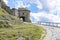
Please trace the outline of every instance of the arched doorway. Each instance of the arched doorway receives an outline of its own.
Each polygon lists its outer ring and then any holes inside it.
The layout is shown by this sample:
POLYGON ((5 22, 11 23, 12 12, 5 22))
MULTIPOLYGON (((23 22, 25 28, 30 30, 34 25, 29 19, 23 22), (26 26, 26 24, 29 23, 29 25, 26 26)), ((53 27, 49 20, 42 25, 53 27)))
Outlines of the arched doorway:
POLYGON ((21 16, 20 19, 21 17, 24 22, 25 22, 25 17, 21 16))

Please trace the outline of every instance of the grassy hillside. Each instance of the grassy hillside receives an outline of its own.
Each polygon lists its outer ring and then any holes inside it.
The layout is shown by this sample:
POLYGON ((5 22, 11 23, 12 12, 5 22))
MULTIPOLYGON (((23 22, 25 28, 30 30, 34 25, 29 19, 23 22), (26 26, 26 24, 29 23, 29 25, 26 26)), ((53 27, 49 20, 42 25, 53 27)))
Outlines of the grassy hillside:
POLYGON ((22 23, 19 18, 18 18, 7 13, 4 9, 0 8, 0 40, 16 40, 21 37, 23 37, 27 40, 31 39, 32 40, 43 40, 42 34, 45 34, 47 32, 41 27, 37 27, 39 26, 34 25, 31 23, 22 23))

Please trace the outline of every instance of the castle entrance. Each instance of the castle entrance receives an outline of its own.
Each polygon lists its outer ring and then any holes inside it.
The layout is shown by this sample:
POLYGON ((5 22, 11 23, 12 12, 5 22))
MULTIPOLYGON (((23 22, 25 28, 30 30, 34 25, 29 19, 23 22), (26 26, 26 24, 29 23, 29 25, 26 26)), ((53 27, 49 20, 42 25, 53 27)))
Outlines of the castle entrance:
POLYGON ((22 19, 25 23, 25 17, 21 16, 23 17, 19 17, 22 18, 22 19))

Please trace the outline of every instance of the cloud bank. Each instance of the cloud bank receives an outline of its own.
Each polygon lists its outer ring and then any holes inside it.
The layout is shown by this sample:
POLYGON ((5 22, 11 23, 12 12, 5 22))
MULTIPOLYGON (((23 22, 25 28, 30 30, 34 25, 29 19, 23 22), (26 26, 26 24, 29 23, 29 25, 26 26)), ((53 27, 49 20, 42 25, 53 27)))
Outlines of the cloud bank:
MULTIPOLYGON (((37 13, 31 13, 31 17, 32 15, 34 17, 36 21, 34 22, 39 21, 45 21, 49 22, 47 21, 52 22, 56 22, 60 23, 60 0, 42 0, 44 1, 40 0, 40 2, 42 3, 38 5, 41 5, 37 8, 41 9, 39 8, 42 4, 42 8, 43 10, 45 6, 46 9, 41 11, 37 13), (48 12, 46 11, 44 10, 48 10, 48 12), (45 12, 44 13, 44 11, 45 11, 45 12), (41 18, 42 18, 42 19, 41 20, 41 18)), ((38 3, 38 2, 37 1, 37 3, 38 3)), ((38 1, 39 1, 39 0, 38 0, 38 1)))

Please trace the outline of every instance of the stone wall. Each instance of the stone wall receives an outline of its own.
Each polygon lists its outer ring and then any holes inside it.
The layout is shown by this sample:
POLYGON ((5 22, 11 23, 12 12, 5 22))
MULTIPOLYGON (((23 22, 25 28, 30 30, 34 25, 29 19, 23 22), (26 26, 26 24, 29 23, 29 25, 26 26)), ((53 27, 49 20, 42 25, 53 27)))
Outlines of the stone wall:
POLYGON ((17 18, 18 16, 18 10, 14 8, 10 9, 12 10, 12 15, 16 16, 17 18))

